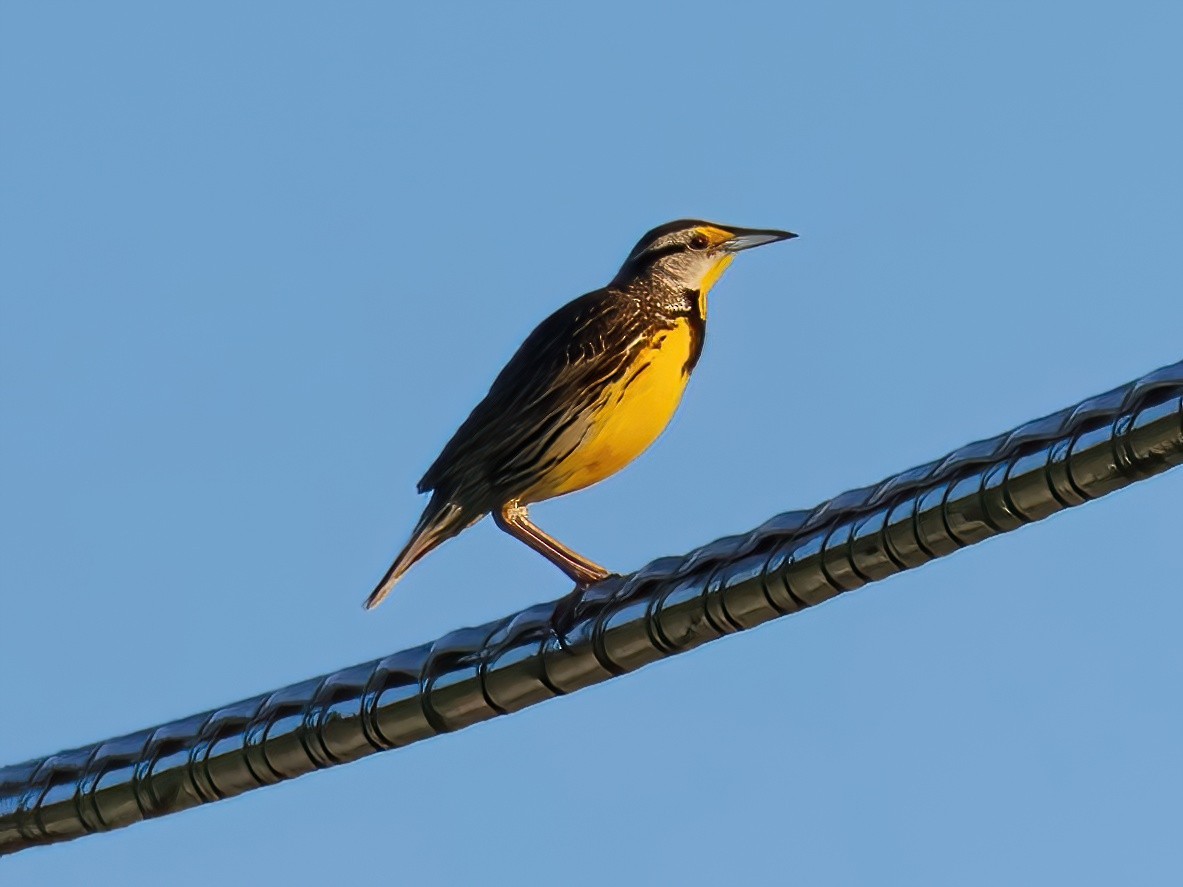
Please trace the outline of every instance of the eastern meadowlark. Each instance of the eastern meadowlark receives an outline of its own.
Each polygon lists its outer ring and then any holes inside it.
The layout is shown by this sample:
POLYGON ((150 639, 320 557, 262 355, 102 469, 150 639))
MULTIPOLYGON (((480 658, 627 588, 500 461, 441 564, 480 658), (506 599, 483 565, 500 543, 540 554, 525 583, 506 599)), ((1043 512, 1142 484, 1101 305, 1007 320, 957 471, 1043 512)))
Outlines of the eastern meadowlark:
POLYGON ((695 220, 679 220, 653 229, 638 242, 609 286, 577 298, 547 318, 530 334, 418 484, 418 491, 433 493, 411 537, 364 605, 370 609, 382 601, 402 575, 425 554, 490 513, 499 527, 551 561, 580 587, 605 579, 610 573, 543 532, 528 519, 527 505, 592 486, 623 468, 652 444, 670 421, 703 348, 708 293, 739 251, 797 236, 787 231, 736 228, 695 220))

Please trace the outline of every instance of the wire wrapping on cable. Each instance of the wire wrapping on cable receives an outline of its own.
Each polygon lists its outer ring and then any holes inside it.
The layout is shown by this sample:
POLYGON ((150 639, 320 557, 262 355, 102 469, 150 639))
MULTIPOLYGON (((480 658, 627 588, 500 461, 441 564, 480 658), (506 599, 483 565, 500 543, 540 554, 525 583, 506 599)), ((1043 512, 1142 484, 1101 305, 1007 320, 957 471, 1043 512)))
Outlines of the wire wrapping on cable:
POLYGON ((815 604, 1100 496, 1183 462, 1183 365, 1182 361, 1094 398, 861 489, 846 492, 809 510, 780 514, 748 533, 717 540, 682 557, 660 558, 630 576, 609 579, 587 591, 574 607, 569 629, 558 635, 552 618, 559 602, 536 605, 486 625, 454 631, 435 641, 201 714, 42 759, 0 768, 0 854, 126 826, 455 730, 637 669, 650 662, 815 604))

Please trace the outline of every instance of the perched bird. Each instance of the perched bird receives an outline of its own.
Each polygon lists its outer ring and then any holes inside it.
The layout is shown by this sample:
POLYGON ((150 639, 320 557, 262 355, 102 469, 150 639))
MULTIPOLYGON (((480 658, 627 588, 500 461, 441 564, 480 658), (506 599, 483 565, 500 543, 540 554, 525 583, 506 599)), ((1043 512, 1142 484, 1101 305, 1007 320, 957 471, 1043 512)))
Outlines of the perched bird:
POLYGON ((593 485, 623 468, 653 443, 670 421, 703 348, 708 293, 739 251, 797 236, 787 231, 736 228, 695 220, 678 220, 651 230, 638 242, 609 286, 579 297, 552 314, 530 334, 418 484, 419 493, 433 493, 411 537, 364 605, 369 609, 380 603, 405 572, 425 554, 490 513, 499 527, 551 561, 580 587, 607 578, 609 572, 548 535, 529 520, 526 506, 593 485))

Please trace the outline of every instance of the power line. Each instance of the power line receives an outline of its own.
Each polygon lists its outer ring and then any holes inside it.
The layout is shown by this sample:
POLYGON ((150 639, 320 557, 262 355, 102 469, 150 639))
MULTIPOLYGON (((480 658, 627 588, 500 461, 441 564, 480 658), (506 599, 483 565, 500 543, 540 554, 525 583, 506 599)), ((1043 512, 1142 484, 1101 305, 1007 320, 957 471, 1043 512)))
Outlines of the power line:
POLYGON ((540 604, 482 626, 454 631, 436 641, 147 730, 0 769, 0 854, 126 826, 455 730, 634 670, 651 662, 807 607, 1166 471, 1183 461, 1183 360, 1103 394, 866 487, 841 494, 808 511, 786 512, 746 534, 717 540, 682 557, 660 558, 632 575, 605 580, 576 599, 540 604))

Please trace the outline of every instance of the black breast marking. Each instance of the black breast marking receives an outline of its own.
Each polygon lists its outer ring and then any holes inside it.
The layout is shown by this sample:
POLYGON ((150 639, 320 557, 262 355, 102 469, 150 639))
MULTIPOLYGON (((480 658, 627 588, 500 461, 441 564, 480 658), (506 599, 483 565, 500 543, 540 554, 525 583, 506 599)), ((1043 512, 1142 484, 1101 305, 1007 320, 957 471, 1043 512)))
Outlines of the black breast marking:
POLYGON ((690 290, 687 295, 690 308, 686 315, 689 323, 690 341, 689 354, 683 368, 683 375, 688 376, 694 369, 701 355, 704 344, 706 331, 705 320, 702 310, 703 300, 698 290, 690 290))

